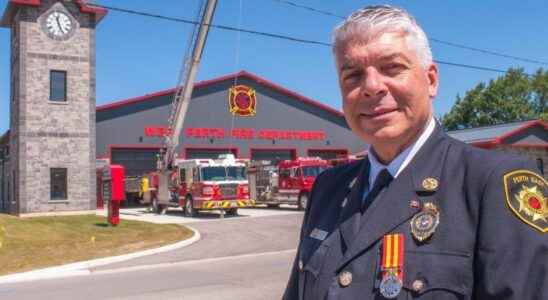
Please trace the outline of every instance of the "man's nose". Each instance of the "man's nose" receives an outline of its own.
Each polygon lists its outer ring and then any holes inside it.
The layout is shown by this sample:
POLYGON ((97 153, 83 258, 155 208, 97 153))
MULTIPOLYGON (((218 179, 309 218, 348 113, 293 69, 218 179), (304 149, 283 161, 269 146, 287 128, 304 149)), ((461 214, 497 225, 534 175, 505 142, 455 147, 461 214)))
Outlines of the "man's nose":
POLYGON ((382 97, 388 92, 387 88, 382 79, 382 75, 378 72, 376 68, 371 67, 366 69, 366 75, 362 83, 362 87, 363 95, 368 98, 377 97, 382 97))

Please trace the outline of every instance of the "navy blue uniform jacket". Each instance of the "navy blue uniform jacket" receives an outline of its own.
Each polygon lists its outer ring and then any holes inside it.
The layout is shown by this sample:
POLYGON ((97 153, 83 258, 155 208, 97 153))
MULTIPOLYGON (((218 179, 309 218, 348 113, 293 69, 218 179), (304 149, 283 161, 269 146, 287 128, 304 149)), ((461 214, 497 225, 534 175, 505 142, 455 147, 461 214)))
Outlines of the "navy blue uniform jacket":
MULTIPOLYGON (((504 175, 514 170, 528 170, 538 173, 533 163, 516 156, 475 148, 448 137, 436 123, 436 129, 409 164, 372 203, 361 218, 358 234, 350 241, 346 232, 352 211, 351 201, 362 197, 364 182, 367 178, 369 164, 367 159, 325 171, 316 180, 304 218, 296 257, 284 296, 284 300, 353 299, 384 299, 379 292, 381 277, 380 266, 382 237, 390 233, 403 233, 405 241, 405 258, 403 288, 397 299, 477 299, 486 300, 525 299, 548 300, 548 236, 541 231, 527 224, 511 211, 506 201, 503 180, 504 175), (436 231, 426 243, 418 243, 412 237, 409 220, 421 210, 415 206, 422 203, 433 202, 440 210, 440 221, 436 231), (437 178, 439 185, 435 191, 428 191, 422 186, 423 179, 437 178), (339 275, 344 271, 352 273, 351 283, 344 287, 339 282, 339 275), (350 182, 356 177, 358 183, 349 188, 350 182), (416 285, 418 279, 422 285, 416 285)), ((548 199, 545 193, 543 201, 548 199)))

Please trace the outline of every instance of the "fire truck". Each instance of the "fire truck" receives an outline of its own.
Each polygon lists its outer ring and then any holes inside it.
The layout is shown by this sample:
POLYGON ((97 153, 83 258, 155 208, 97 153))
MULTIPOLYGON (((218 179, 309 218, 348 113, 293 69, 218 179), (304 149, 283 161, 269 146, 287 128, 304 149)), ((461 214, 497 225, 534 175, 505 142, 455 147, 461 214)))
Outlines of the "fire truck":
MULTIPOLYGON (((177 160, 176 149, 180 142, 181 133, 188 108, 190 98, 194 87, 193 83, 196 77, 210 26, 216 8, 217 0, 208 0, 206 1, 201 1, 199 12, 200 20, 191 32, 190 43, 183 61, 182 68, 174 96, 170 113, 168 120, 168 133, 164 137, 164 152, 160 154, 158 162, 158 170, 150 175, 149 182, 153 184, 154 195, 151 199, 156 212, 162 213, 170 206, 179 201, 177 193, 182 192, 180 188, 181 184, 177 184, 177 180, 181 181, 180 177, 181 175, 177 160)), ((194 168, 197 177, 192 177, 194 183, 194 178, 202 178, 201 167, 194 168)), ((190 199, 195 202, 203 204, 205 195, 202 194, 202 198, 199 200, 190 199)), ((198 185, 190 185, 186 184, 186 188, 197 189, 198 185)), ((211 191, 217 194, 218 191, 211 184, 211 191)), ((201 192, 209 192, 210 188, 204 187, 201 192)), ((193 191, 190 195, 198 195, 198 191, 193 191)), ((193 209, 196 204, 190 205, 193 209)), ((189 182, 185 177, 185 183, 189 182)), ((213 194, 213 196, 217 197, 219 195, 213 194)))
POLYGON ((251 162, 248 172, 250 195, 251 199, 254 199, 256 204, 265 204, 270 207, 276 207, 282 204, 296 204, 299 210, 305 210, 309 198, 309 194, 311 190, 316 177, 323 171, 330 167, 329 163, 325 160, 318 158, 298 158, 295 160, 283 160, 276 164, 269 161, 259 161, 251 162))
POLYGON ((254 201, 250 199, 248 183, 246 176, 246 160, 237 159, 231 154, 225 154, 216 159, 198 159, 176 160, 174 168, 171 173, 169 183, 170 198, 168 203, 160 203, 157 192, 159 182, 158 173, 149 173, 149 177, 152 206, 156 212, 165 213, 168 207, 182 207, 186 216, 193 217, 200 211, 207 210, 220 210, 222 214, 237 215, 237 209, 243 207, 249 207, 254 205, 254 201))

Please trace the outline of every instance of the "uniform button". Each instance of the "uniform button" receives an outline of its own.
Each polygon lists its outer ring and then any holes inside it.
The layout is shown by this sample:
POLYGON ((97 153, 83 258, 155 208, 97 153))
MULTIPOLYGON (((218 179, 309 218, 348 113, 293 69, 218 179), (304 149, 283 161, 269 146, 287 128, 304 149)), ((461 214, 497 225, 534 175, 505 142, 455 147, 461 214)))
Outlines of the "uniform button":
POLYGON ((299 260, 298 263, 298 267, 299 271, 301 271, 302 273, 304 266, 303 261, 301 260, 299 260))
POLYGON ((424 284, 425 285, 423 280, 418 279, 412 282, 412 288, 415 292, 419 292, 424 288, 424 284))
POLYGON ((343 271, 343 272, 339 274, 339 283, 342 287, 346 287, 350 285, 352 281, 352 273, 348 271, 343 271))

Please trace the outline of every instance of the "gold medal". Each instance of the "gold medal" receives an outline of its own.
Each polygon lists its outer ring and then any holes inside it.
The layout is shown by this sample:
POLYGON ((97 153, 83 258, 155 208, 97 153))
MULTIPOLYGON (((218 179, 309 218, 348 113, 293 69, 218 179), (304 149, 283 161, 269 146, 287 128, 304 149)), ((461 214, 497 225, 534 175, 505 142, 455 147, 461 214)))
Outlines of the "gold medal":
POLYGON ((422 183, 423 188, 429 191, 433 191, 436 190, 439 184, 438 180, 434 178, 430 177, 426 178, 425 178, 422 183))
POLYGON ((411 232, 413 236, 417 241, 422 242, 428 239, 432 236, 436 229, 439 223, 440 216, 439 215, 439 211, 433 203, 429 202, 424 204, 423 210, 418 213, 414 215, 410 223, 411 227, 411 232))

